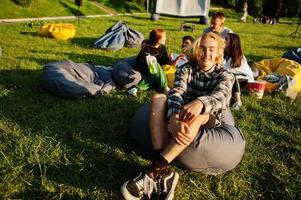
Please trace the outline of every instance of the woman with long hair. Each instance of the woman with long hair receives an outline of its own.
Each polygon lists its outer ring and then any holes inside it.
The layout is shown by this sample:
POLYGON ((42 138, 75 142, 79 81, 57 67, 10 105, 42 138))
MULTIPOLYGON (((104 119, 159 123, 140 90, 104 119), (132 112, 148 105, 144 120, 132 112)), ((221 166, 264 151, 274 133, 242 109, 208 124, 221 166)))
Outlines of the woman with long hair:
POLYGON ((240 108, 242 104, 241 97, 240 84, 241 82, 254 81, 253 73, 243 53, 242 47, 240 39, 238 35, 234 33, 228 33, 228 34, 225 39, 224 61, 224 68, 228 69, 230 71, 235 74, 236 78, 236 80, 233 86, 232 92, 233 94, 233 98, 234 102, 232 107, 235 109, 239 109, 240 108))

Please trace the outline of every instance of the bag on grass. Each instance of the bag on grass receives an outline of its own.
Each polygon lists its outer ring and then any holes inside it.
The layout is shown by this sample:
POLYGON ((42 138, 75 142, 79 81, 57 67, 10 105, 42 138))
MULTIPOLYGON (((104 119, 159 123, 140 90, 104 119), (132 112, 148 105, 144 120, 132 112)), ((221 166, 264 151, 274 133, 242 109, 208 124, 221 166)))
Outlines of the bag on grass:
POLYGON ((160 64, 157 61, 156 57, 149 54, 146 57, 147 64, 150 72, 150 74, 157 74, 159 72, 159 68, 161 68, 160 64))
POLYGON ((72 39, 75 35, 76 31, 74 26, 73 24, 65 23, 53 24, 49 23, 49 24, 44 25, 38 30, 37 35, 43 37, 49 37, 54 38, 60 40, 65 40, 72 39))
POLYGON ((176 67, 172 65, 163 65, 162 67, 165 75, 167 79, 168 85, 171 88, 173 88, 174 82, 175 77, 176 67))
MULTIPOLYGON (((146 57, 147 64, 150 72, 151 76, 149 76, 150 81, 149 79, 147 82, 150 83, 150 87, 155 87, 158 89, 166 89, 168 86, 168 82, 166 76, 163 71, 162 67, 160 65, 157 61, 156 57, 149 54, 146 57)), ((142 78, 145 79, 146 79, 146 77, 142 78)), ((139 85, 141 83, 140 81, 139 85)))

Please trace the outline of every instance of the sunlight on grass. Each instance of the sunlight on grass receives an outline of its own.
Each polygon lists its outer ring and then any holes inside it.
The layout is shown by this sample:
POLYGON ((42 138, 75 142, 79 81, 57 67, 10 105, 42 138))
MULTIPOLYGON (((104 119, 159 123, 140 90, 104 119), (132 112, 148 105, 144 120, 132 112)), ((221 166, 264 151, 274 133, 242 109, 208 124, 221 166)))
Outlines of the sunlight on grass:
MULTIPOLYGON (((43 66, 47 63, 59 60, 69 59, 79 63, 91 61, 96 64, 110 66, 119 59, 137 54, 139 49, 124 48, 119 51, 104 51, 94 48, 93 43, 108 28, 119 20, 123 20, 131 27, 140 31, 147 37, 150 30, 161 27, 167 30, 167 46, 169 51, 180 52, 181 38, 185 35, 199 36, 206 25, 196 24, 196 32, 180 32, 180 25, 183 19, 161 17, 159 21, 150 21, 147 15, 124 17, 119 16, 80 20, 80 25, 75 21, 67 21, 76 24, 76 37, 69 41, 59 41, 49 38, 42 38, 35 36, 40 24, 32 23, 29 27, 25 23, 0 25, 0 46, 3 52, 0 61, 0 199, 120 199, 119 189, 123 182, 136 174, 138 169, 146 166, 149 162, 134 141, 129 136, 128 129, 135 111, 142 105, 150 100, 151 92, 140 91, 138 99, 126 95, 126 91, 120 90, 98 98, 79 101, 70 101, 58 98, 41 89, 40 85, 43 66)), ((209 176, 187 171, 174 166, 173 167, 180 175, 180 180, 175 192, 175 199, 296 199, 300 196, 301 174, 301 137, 300 133, 301 115, 301 100, 300 96, 292 103, 282 94, 265 94, 263 99, 259 100, 243 91, 243 106, 240 111, 234 111, 234 116, 247 141, 246 152, 242 161, 237 168, 225 174, 217 176, 209 176)), ((251 60, 280 57, 287 50, 301 43, 301 37, 289 37, 296 27, 286 23, 280 23, 274 26, 249 23, 238 23, 234 18, 228 20, 227 25, 241 36, 246 57, 251 60)), ((197 23, 198 19, 184 19, 197 23)))

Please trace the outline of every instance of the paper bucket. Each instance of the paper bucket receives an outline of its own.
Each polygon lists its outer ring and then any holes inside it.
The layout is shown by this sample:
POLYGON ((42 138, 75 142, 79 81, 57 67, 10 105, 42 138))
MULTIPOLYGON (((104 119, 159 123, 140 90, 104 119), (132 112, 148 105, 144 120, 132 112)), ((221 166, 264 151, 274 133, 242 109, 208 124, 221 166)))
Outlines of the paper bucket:
POLYGON ((258 99, 262 99, 264 92, 266 84, 266 82, 262 81, 250 81, 252 82, 248 82, 247 86, 251 94, 255 95, 257 98, 258 99))

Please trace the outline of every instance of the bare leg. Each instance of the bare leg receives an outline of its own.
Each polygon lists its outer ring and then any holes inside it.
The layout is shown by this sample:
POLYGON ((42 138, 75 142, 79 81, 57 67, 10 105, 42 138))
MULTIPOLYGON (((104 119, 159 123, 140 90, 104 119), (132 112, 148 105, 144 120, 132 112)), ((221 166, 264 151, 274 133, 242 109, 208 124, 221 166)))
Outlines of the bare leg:
MULTIPOLYGON (((164 149, 161 154, 169 163, 177 157, 187 146, 188 145, 181 145, 177 144, 175 140, 172 138, 164 149)), ((198 116, 194 121, 192 121, 189 125, 189 133, 193 139, 194 139, 199 131, 199 130, 202 125, 206 124, 209 119, 209 115, 207 114, 203 115, 198 116)))
POLYGON ((152 140, 153 148, 154 149, 163 149, 166 145, 168 141, 168 132, 166 119, 165 115, 166 115, 167 102, 167 98, 166 95, 162 94, 157 94, 157 93, 152 97, 151 101, 150 110, 150 131, 152 140))

